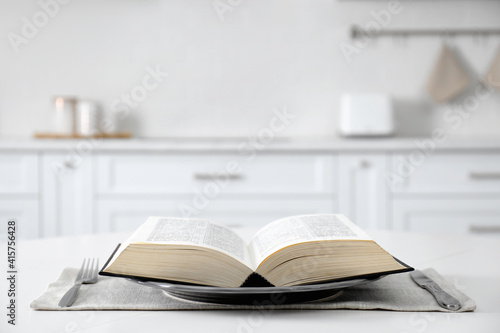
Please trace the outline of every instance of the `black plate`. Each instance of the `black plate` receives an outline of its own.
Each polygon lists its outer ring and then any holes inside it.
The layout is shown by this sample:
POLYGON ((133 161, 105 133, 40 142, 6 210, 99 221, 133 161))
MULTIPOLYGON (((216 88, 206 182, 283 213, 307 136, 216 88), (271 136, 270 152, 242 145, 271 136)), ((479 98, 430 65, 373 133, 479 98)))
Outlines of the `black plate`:
POLYGON ((384 276, 370 279, 355 279, 343 281, 316 284, 285 287, 250 287, 228 288, 204 286, 190 285, 164 282, 129 279, 134 282, 147 286, 160 289, 171 296, 191 301, 220 304, 241 305, 261 305, 302 303, 316 301, 325 301, 334 298, 345 288, 376 281, 384 276))

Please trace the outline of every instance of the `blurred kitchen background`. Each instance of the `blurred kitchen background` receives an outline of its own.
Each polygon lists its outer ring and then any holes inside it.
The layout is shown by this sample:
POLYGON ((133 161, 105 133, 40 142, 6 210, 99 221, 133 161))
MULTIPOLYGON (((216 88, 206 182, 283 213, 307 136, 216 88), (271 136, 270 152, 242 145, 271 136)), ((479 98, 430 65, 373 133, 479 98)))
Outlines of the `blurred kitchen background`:
POLYGON ((22 235, 31 238, 87 233, 133 230, 150 215, 205 217, 234 226, 261 225, 280 217, 302 213, 341 212, 366 229, 393 229, 418 232, 500 235, 500 1, 479 1, 233 0, 186 0, 28 1, 0 0, 0 8, 0 112, 0 218, 18 218, 22 235), (61 118, 61 112, 70 112, 73 123, 61 118), (89 131, 99 138, 85 138, 89 131))

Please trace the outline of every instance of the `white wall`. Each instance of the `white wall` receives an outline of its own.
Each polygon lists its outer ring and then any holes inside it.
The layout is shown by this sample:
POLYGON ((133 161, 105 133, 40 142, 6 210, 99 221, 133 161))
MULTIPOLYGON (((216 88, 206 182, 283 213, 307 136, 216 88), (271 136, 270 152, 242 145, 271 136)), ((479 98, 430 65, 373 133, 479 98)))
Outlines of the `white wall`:
MULTIPOLYGON (((289 111, 300 115, 283 136, 335 136, 338 97, 345 92, 388 92, 396 101, 401 135, 418 135, 427 133, 434 127, 450 127, 442 119, 443 107, 434 106, 425 94, 424 85, 442 42, 439 37, 411 37, 405 40, 382 39, 362 50, 348 63, 338 46, 343 42, 352 43, 349 37, 350 24, 363 25, 374 19, 370 12, 388 8, 385 1, 287 0, 243 0, 221 20, 213 6, 214 0, 85 0, 74 0, 60 7, 59 12, 15 53, 8 38, 8 33, 22 34, 23 17, 31 18, 42 9, 37 1, 0 0, 0 136, 30 137, 34 131, 50 129, 50 97, 56 95, 75 95, 79 97, 98 99, 109 114, 113 101, 142 82, 147 67, 161 66, 170 75, 132 111, 125 124, 139 136, 247 136, 267 125, 274 109, 286 107, 289 111)), ((402 12, 392 17, 389 24, 390 28, 459 27, 500 27, 500 1, 414 1, 401 3, 402 12)), ((464 136, 500 136, 500 93, 495 93, 482 103, 459 128, 451 130, 451 135, 464 136)), ((500 38, 496 36, 480 41, 472 37, 457 37, 453 41, 476 76, 482 75, 497 50, 500 38)))

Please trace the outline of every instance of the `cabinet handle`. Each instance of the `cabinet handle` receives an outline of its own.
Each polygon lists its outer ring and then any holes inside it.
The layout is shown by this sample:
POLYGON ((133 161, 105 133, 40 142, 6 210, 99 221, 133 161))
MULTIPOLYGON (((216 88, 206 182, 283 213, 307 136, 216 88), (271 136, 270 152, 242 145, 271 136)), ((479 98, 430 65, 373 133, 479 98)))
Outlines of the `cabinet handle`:
POLYGON ((219 173, 213 172, 215 173, 205 173, 199 172, 201 173, 194 173, 193 176, 196 180, 211 180, 215 179, 228 180, 239 180, 243 178, 243 174, 237 174, 219 173))
POLYGON ((493 233, 500 233, 500 225, 496 226, 478 226, 473 225, 469 227, 469 231, 472 233, 482 234, 493 233))
POLYGON ((485 179, 500 179, 500 172, 470 172, 469 174, 469 178, 474 179, 480 180, 485 179))
POLYGON ((67 160, 65 161, 63 162, 65 163, 63 163, 65 167, 69 169, 73 169, 77 167, 76 166, 75 163, 67 160))
POLYGON ((370 167, 371 165, 371 163, 367 160, 361 160, 359 163, 360 168, 361 168, 365 169, 370 167))

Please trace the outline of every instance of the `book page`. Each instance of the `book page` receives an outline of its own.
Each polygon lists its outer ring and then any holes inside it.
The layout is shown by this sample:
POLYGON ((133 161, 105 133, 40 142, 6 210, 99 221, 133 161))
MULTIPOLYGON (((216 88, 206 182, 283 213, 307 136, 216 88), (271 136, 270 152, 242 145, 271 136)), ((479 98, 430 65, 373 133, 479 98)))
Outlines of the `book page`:
POLYGON ((249 267, 253 264, 245 242, 240 236, 230 229, 224 226, 213 223, 207 220, 199 219, 178 218, 164 217, 149 217, 147 221, 130 237, 127 243, 144 243, 167 244, 176 244, 201 246, 219 251, 231 256, 249 267))
POLYGON ((294 244, 311 241, 324 240, 350 239, 363 240, 372 240, 369 236, 353 223, 344 216, 339 214, 317 214, 311 215, 294 216, 278 220, 269 224, 258 231, 249 244, 249 249, 253 258, 254 266, 259 264, 270 255, 280 249, 294 244))

